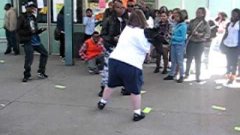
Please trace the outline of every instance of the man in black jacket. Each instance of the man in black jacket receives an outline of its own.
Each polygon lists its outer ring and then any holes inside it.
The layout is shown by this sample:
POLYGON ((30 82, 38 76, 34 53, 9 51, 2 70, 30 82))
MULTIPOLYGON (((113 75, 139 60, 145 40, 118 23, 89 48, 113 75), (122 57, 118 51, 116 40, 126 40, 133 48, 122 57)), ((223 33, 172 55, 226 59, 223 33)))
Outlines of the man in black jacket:
MULTIPOLYGON (((117 45, 119 37, 121 33, 125 27, 127 23, 128 18, 128 14, 127 11, 120 0, 113 0, 113 13, 109 17, 104 20, 102 27, 101 36, 103 39, 104 46, 106 50, 104 58, 105 64, 104 63, 104 68, 102 73, 101 90, 99 93, 100 98, 101 97, 103 93, 104 89, 107 84, 108 80, 108 62, 109 56, 113 50, 117 45)), ((121 93, 124 95, 129 95, 131 94, 124 89, 123 88, 121 93)))
POLYGON ((47 51, 42 44, 40 40, 39 34, 46 30, 45 28, 38 29, 36 18, 33 14, 36 9, 36 5, 32 2, 28 2, 26 5, 26 13, 21 14, 19 18, 18 17, 17 29, 17 33, 19 37, 20 43, 23 44, 24 49, 25 53, 25 60, 24 69, 25 67, 23 82, 27 82, 30 79, 31 75, 31 67, 33 60, 34 55, 34 51, 38 51, 36 52, 40 53, 40 61, 39 65, 38 76, 39 78, 44 79, 48 77, 45 73, 45 69, 47 62, 48 57, 48 53, 47 51))

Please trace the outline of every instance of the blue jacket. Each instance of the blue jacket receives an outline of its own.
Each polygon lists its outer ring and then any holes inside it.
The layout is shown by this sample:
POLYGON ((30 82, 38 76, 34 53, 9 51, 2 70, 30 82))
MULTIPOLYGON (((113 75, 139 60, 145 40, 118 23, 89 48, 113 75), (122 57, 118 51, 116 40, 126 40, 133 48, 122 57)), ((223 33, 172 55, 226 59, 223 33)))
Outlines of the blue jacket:
POLYGON ((185 45, 187 30, 187 24, 184 22, 178 24, 173 28, 173 32, 171 41, 172 45, 185 45))

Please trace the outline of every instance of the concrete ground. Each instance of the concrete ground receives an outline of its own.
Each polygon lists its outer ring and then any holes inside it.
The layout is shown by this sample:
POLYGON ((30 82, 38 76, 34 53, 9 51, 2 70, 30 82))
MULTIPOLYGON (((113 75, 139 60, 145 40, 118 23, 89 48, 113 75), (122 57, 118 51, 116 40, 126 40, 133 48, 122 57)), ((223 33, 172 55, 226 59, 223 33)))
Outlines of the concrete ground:
POLYGON ((42 80, 37 79, 36 75, 38 60, 36 55, 32 70, 33 80, 27 83, 21 83, 23 68, 24 56, 16 56, 10 55, 4 56, 2 52, 0 55, 0 135, 239 135, 240 133, 233 128, 240 125, 240 110, 239 106, 240 100, 240 88, 230 88, 225 86, 225 81, 221 76, 215 75, 204 82, 198 83, 191 81, 178 84, 173 81, 163 81, 163 75, 159 74, 153 74, 154 65, 145 65, 144 73, 145 84, 143 88, 146 92, 143 96, 143 100, 142 107, 150 107, 154 109, 147 115, 145 119, 139 122, 132 122, 132 113, 129 98, 120 95, 120 88, 114 93, 112 99, 103 111, 99 111, 96 106, 98 100, 97 93, 99 90, 99 84, 100 76, 96 75, 89 75, 83 62, 76 61, 76 66, 66 67, 57 56, 51 56, 48 62, 47 69, 48 79, 42 80), (212 109, 213 104, 227 109, 225 111, 212 109), (66 89, 57 89, 54 85, 61 85, 66 86, 66 89))

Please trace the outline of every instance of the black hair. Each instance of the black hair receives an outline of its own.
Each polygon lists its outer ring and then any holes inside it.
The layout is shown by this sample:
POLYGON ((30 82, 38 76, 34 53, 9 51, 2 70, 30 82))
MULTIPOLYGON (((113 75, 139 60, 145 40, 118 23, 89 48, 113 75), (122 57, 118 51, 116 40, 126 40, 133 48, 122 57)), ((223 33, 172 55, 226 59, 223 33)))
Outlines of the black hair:
POLYGON ((205 19, 207 12, 205 8, 204 7, 200 7, 196 10, 201 10, 204 15, 204 19, 205 19))
POLYGON ((99 34, 101 34, 97 31, 94 31, 92 35, 99 34))
POLYGON ((159 10, 161 14, 163 12, 169 13, 168 12, 168 8, 166 6, 162 6, 162 8, 161 6, 159 10))
POLYGON ((123 3, 122 0, 114 0, 111 2, 115 3, 116 2, 123 3))
POLYGON ((12 6, 13 8, 12 4, 9 3, 5 4, 5 5, 4 9, 7 10, 9 10, 12 6))
POLYGON ((180 21, 177 23, 180 23, 185 22, 186 18, 186 12, 183 10, 179 10, 181 11, 176 11, 176 12, 179 16, 180 17, 180 21))
POLYGON ((93 12, 92 9, 88 8, 87 7, 86 12, 93 12))
POLYGON ((63 6, 59 13, 60 14, 64 14, 64 6, 63 6))
POLYGON ((240 19, 240 9, 236 8, 231 11, 234 12, 238 14, 238 22, 240 19))
POLYGON ((183 9, 185 10, 181 10, 181 14, 183 15, 184 19, 185 20, 189 19, 187 10, 183 9))

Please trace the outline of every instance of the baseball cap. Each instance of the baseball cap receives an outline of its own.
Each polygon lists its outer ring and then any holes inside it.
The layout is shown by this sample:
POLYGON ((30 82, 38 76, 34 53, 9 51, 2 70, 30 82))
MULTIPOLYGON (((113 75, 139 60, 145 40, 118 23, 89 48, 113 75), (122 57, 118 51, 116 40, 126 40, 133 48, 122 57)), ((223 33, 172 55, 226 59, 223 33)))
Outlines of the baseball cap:
POLYGON ((26 8, 30 7, 34 7, 37 8, 36 4, 32 1, 28 1, 30 2, 27 2, 25 6, 26 8))

